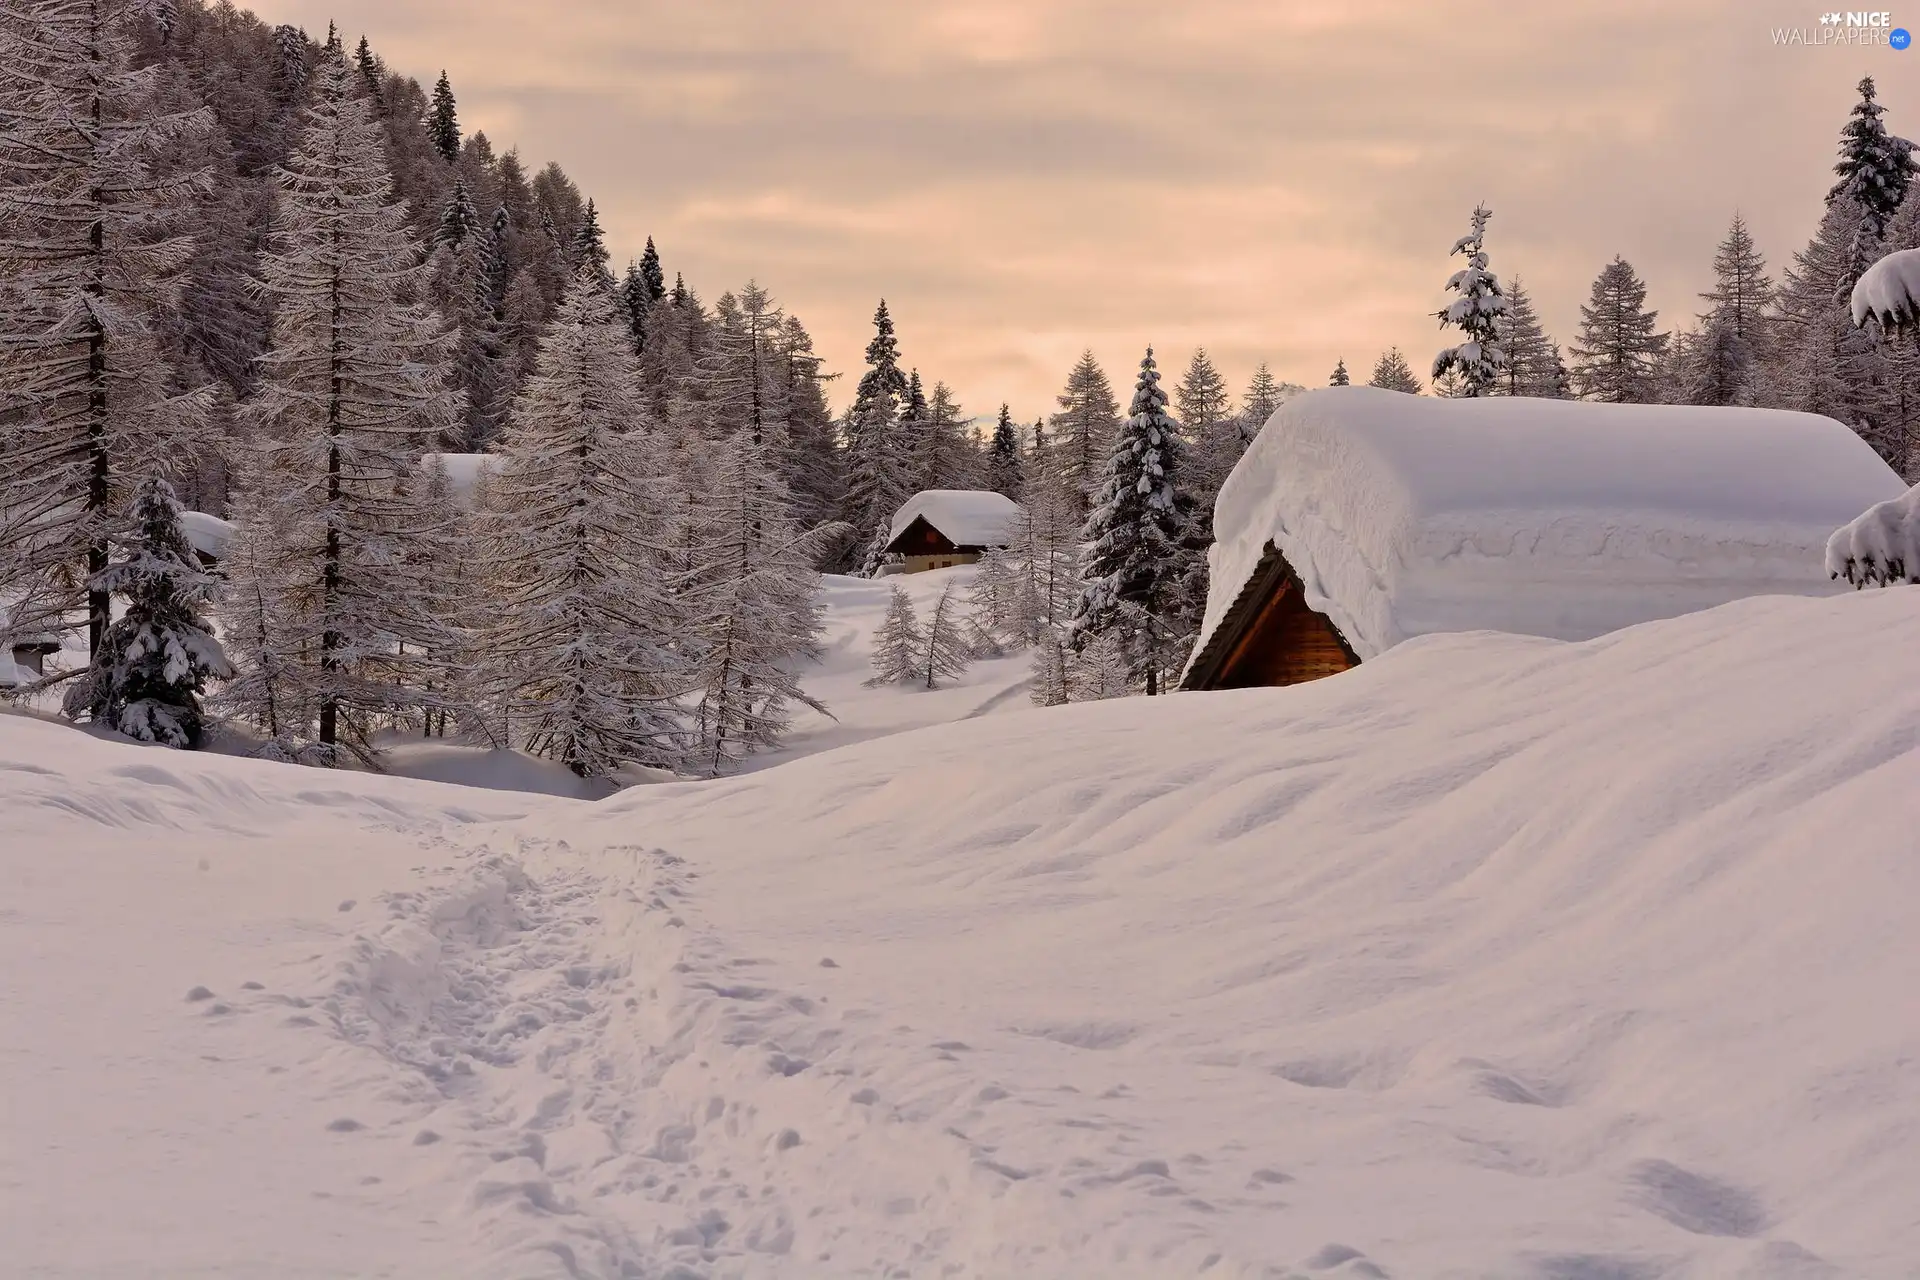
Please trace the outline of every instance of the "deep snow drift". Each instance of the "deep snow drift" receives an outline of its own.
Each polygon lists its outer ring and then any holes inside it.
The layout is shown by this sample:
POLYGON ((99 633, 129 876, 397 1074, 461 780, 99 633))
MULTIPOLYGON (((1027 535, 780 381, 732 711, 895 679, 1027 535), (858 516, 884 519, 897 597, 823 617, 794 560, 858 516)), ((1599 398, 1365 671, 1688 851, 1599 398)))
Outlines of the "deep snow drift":
POLYGON ((1191 694, 998 715, 861 744, 734 780, 632 789, 598 805, 138 749, 17 716, 0 721, 0 1038, 12 1105, 0 1109, 0 1229, 10 1267, 29 1276, 804 1276, 1805 1277, 1907 1275, 1920 1251, 1920 1017, 1910 991, 1920 964, 1920 691, 1890 661, 1920 640, 1920 592, 1898 589, 1826 599, 1757 599, 1576 644, 1488 634, 1420 638, 1349 674, 1291 689, 1191 694))

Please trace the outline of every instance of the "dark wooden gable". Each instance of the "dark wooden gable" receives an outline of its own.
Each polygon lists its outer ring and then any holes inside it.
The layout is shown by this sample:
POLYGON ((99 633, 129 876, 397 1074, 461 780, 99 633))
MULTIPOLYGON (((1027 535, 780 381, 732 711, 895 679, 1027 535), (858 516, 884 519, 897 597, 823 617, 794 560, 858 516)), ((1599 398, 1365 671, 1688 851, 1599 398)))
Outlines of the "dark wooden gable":
POLYGON ((918 516, 885 548, 888 553, 912 556, 917 555, 956 554, 960 550, 943 534, 929 523, 924 516, 918 516))
POLYGON ((1285 686, 1322 678, 1358 666, 1359 660, 1329 619, 1307 607, 1297 575, 1270 543, 1257 569, 1213 633, 1182 684, 1187 690, 1285 686))

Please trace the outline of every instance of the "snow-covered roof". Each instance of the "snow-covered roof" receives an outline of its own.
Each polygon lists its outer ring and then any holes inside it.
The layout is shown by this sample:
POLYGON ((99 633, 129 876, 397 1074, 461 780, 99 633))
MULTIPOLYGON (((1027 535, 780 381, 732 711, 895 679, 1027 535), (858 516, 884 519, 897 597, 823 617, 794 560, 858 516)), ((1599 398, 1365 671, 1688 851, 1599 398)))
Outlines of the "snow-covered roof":
POLYGON ((31 683, 36 679, 31 672, 18 666, 12 658, 10 650, 0 650, 0 689, 15 688, 31 683))
POLYGON ((1007 544, 1010 529, 1019 509, 1012 500, 997 492, 965 490, 927 490, 914 495, 895 513, 890 528, 889 540, 898 539, 917 518, 922 518, 956 546, 1001 546, 1007 544))
POLYGON ((471 507, 482 470, 497 476, 504 464, 504 456, 496 454, 472 453, 431 453, 422 456, 421 463, 423 471, 437 459, 447 473, 454 501, 462 507, 471 507))
POLYGON ((1833 533, 1826 546, 1825 566, 1829 576, 1859 585, 1900 581, 1920 582, 1920 485, 1902 495, 1876 504, 1833 533))
POLYGON ((196 552, 216 559, 224 557, 233 537, 235 526, 227 520, 200 511, 182 511, 179 515, 179 522, 186 539, 196 552))
POLYGON ((1372 658, 1410 637, 1435 632, 1486 630, 1576 640, 1761 594, 1819 595, 1846 589, 1828 578, 1822 555, 1834 527, 1904 488, 1884 462, 1848 428, 1818 415, 1759 409, 1616 405, 1524 398, 1438 399, 1358 386, 1306 392, 1278 409, 1225 483, 1217 501, 1208 603, 1196 659, 1257 571, 1270 541, 1301 579, 1305 603, 1331 620, 1360 659, 1372 658))
POLYGON ((1911 325, 1920 320, 1920 249, 1908 249, 1888 254, 1871 265, 1855 284, 1850 299, 1852 320, 1856 326, 1864 324, 1870 314, 1884 327, 1890 329, 1911 325))

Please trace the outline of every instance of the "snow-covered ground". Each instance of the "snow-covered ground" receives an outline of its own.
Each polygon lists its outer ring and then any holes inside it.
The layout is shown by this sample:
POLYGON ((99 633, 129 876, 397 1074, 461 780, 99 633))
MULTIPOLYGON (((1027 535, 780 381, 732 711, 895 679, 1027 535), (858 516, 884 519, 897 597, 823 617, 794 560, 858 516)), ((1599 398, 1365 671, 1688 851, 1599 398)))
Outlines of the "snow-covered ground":
POLYGON ((137 748, 21 716, 0 717, 0 1271, 29 1276, 1210 1276, 1619 1278, 1910 1276, 1920 1252, 1920 929, 1920 691, 1888 661, 1920 641, 1920 592, 1897 588, 1828 599, 1755 599, 1578 643, 1485 634, 1420 637, 1345 675, 1305 686, 1014 711, 861 743, 732 780, 634 788, 599 804, 137 748))

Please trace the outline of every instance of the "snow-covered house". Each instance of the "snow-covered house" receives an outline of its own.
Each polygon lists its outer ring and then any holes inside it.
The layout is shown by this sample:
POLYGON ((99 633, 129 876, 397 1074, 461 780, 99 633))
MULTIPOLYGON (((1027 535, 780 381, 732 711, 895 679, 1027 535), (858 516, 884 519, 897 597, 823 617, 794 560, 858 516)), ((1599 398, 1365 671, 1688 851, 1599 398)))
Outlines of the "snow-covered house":
POLYGON ((4 651, 0 651, 0 687, 13 687, 36 681, 45 674, 45 658, 59 651, 62 647, 60 636, 50 633, 18 634, 10 638, 4 651))
POLYGON ((210 568, 216 565, 226 555, 236 528, 231 522, 204 512, 184 510, 179 514, 179 523, 183 534, 204 565, 210 568))
POLYGON ((975 562, 988 547, 1006 547, 1019 507, 1011 500, 998 492, 961 490, 928 490, 915 494, 897 511, 892 519, 886 553, 904 558, 901 571, 910 573, 975 562))
POLYGON ((1905 488, 1889 467, 1854 432, 1826 417, 1777 410, 1600 404, 1523 398, 1439 399, 1349 386, 1313 391, 1279 408, 1226 482, 1217 500, 1207 612, 1181 687, 1207 689, 1293 684, 1337 673, 1423 633, 1489 630, 1575 640, 1756 595, 1820 595, 1848 589, 1827 573, 1824 550, 1835 527, 1905 488))

